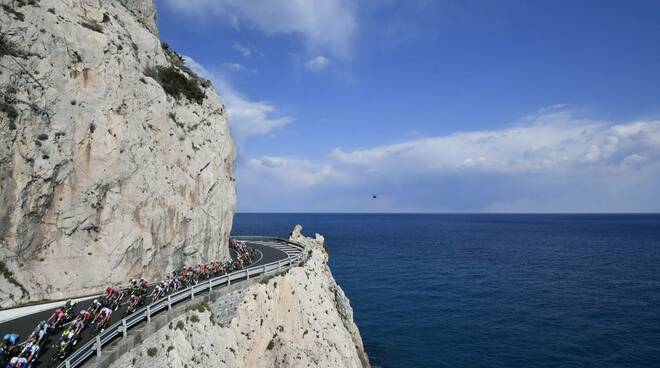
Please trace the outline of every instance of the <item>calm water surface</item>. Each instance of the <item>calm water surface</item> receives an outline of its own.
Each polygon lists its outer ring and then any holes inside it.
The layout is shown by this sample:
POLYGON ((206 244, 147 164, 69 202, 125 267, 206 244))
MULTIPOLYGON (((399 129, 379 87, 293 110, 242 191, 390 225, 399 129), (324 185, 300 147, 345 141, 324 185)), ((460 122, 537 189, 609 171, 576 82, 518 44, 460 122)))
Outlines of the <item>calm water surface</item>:
POLYGON ((272 235, 287 236, 295 224, 301 223, 307 235, 317 232, 325 235, 330 251, 330 264, 335 277, 350 298, 366 349, 374 365, 385 367, 660 367, 660 215, 366 215, 344 214, 236 214, 233 234, 272 235))

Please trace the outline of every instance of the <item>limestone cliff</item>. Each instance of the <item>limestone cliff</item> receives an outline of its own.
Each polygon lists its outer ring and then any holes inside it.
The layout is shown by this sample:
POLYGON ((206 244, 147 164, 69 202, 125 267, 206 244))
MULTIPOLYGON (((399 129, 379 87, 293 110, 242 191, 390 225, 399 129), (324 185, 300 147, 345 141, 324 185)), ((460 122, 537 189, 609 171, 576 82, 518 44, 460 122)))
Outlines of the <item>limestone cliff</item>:
POLYGON ((328 255, 324 249, 323 237, 317 235, 316 239, 303 237, 298 226, 291 237, 305 244, 311 254, 303 266, 293 268, 284 274, 254 284, 239 292, 234 303, 227 303, 226 299, 218 300, 181 315, 167 326, 160 329, 111 364, 110 368, 173 367, 197 366, 213 368, 236 367, 369 367, 368 359, 364 351, 360 334, 352 318, 352 309, 342 290, 335 281, 327 264, 328 255))
POLYGON ((109 282, 121 282, 139 274, 151 279, 182 264, 228 256, 227 241, 236 204, 232 166, 235 150, 228 128, 225 107, 208 82, 197 77, 185 65, 181 57, 159 41, 153 0, 0 0, 0 308, 48 298, 59 298, 96 292, 109 282))

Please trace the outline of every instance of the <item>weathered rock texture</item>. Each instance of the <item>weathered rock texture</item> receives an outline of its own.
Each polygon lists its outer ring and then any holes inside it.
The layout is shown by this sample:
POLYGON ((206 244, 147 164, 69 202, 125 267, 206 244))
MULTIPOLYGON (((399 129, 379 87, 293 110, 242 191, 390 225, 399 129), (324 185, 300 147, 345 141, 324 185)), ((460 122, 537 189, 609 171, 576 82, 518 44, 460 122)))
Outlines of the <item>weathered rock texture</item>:
POLYGON ((236 203, 232 167, 235 151, 228 129, 225 107, 208 82, 194 76, 175 53, 162 45, 157 35, 154 4, 149 0, 0 0, 0 233, 0 308, 47 298, 60 298, 94 292, 109 283, 123 282, 139 274, 151 280, 182 264, 228 256, 227 242, 236 203))
POLYGON ((233 293, 202 308, 183 314, 168 326, 159 330, 112 364, 110 368, 173 367, 197 366, 213 368, 232 367, 369 367, 368 359, 364 351, 360 334, 352 318, 352 309, 342 290, 335 281, 327 264, 328 256, 323 246, 323 238, 319 235, 314 239, 302 237, 299 227, 291 236, 308 246, 311 255, 304 266, 293 268, 284 274, 253 285, 237 294, 233 293))

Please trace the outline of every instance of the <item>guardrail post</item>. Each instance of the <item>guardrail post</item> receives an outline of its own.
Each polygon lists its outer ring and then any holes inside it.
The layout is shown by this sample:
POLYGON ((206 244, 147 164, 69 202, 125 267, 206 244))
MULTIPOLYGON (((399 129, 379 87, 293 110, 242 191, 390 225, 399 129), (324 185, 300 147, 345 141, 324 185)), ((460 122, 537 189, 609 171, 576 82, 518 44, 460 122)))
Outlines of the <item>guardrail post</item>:
POLYGON ((168 304, 168 311, 171 310, 172 304, 171 300, 171 296, 169 294, 167 298, 168 304))
POLYGON ((127 336, 127 327, 126 320, 124 319, 122 319, 122 328, 123 338, 126 338, 127 336))
POLYGON ((191 291, 190 294, 191 299, 194 299, 194 286, 192 286, 190 290, 191 291))
POLYGON ((97 335, 96 338, 96 351, 97 357, 100 357, 101 355, 101 343, 100 336, 97 335))
POLYGON ((151 310, 150 305, 147 305, 147 321, 148 323, 151 322, 151 310))
POLYGON ((263 268, 263 273, 265 276, 266 272, 266 265, 264 265, 263 268))
POLYGON ((246 274, 246 279, 249 280, 249 269, 247 269, 245 270, 246 274))
POLYGON ((279 272, 281 269, 281 260, 278 260, 278 268, 277 268, 279 272))
POLYGON ((212 281, 210 278, 208 282, 209 284, 209 293, 212 292, 212 281))
POLYGON ((231 285, 231 273, 229 274, 227 274, 227 284, 228 286, 231 285))
POLYGON ((70 368, 71 366, 71 364, 69 360, 66 360, 65 362, 65 366, 66 368, 70 368))

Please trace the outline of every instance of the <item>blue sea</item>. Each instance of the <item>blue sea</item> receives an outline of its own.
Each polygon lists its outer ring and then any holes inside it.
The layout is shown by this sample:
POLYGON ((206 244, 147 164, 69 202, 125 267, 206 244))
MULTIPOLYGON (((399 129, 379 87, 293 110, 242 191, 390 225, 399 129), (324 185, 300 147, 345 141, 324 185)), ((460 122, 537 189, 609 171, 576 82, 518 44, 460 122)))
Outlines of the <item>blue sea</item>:
POLYGON ((660 367, 660 215, 394 215, 332 214, 236 214, 234 225, 234 235, 270 235, 287 236, 295 224, 303 224, 305 234, 323 233, 328 243, 333 274, 350 299, 365 346, 373 365, 385 367, 660 367))

